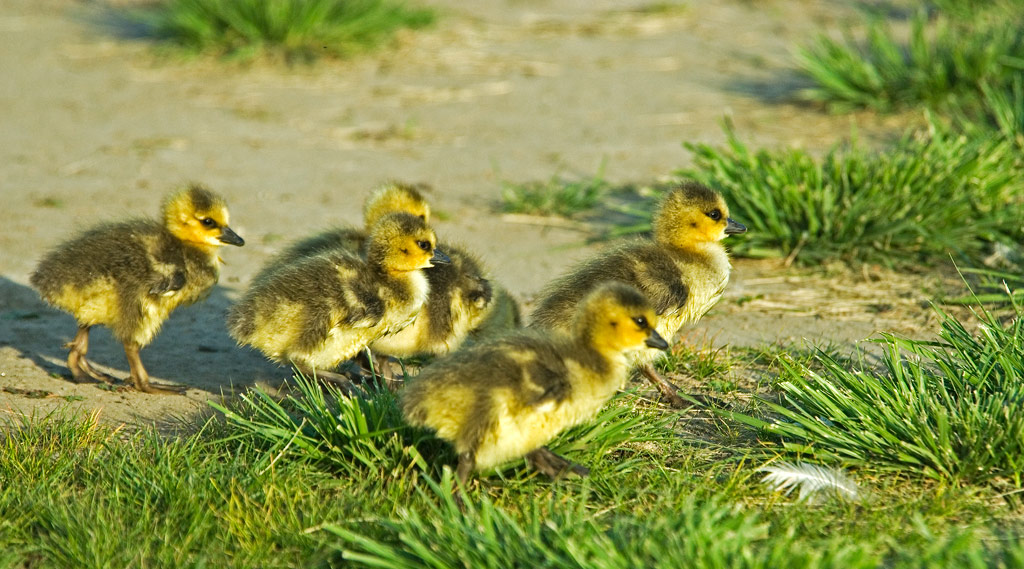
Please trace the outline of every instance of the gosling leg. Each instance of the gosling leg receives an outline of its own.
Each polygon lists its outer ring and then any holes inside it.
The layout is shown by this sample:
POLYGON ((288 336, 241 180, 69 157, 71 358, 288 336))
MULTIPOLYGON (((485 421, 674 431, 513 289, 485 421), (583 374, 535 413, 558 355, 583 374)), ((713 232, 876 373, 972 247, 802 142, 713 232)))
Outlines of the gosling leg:
POLYGON ((130 378, 138 391, 153 394, 175 394, 182 395, 188 388, 184 386, 150 382, 148 373, 145 369, 139 355, 140 346, 133 342, 126 342, 124 346, 130 369, 130 378))
POLYGON ((691 407, 693 405, 681 397, 678 392, 677 388, 665 379, 656 371, 652 365, 648 363, 639 367, 639 371, 657 388, 673 408, 684 409, 691 407))
POLYGON ((73 381, 77 383, 91 383, 95 380, 110 384, 114 381, 112 377, 93 368, 86 357, 88 349, 90 326, 79 326, 74 340, 63 347, 69 349, 67 365, 72 374, 73 381))
POLYGON ((469 483, 469 478, 476 466, 474 451, 467 451, 459 454, 456 474, 459 484, 454 488, 453 495, 453 499, 461 511, 465 513, 465 503, 463 494, 467 488, 469 483))
POLYGON ((467 451, 460 454, 458 458, 459 460, 456 472, 458 479, 463 487, 467 486, 469 479, 469 477, 475 468, 475 453, 471 451, 467 451))

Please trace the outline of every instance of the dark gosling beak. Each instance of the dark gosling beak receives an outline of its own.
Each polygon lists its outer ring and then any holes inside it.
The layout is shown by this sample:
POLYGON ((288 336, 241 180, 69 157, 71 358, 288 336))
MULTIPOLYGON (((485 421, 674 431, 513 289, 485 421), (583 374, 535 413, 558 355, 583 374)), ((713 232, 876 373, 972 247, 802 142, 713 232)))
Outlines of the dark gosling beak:
POLYGON ((748 229, 742 224, 737 222, 731 218, 727 218, 727 226, 725 229, 725 235, 744 234, 748 229))
POLYGON ((221 235, 217 238, 223 243, 238 246, 244 246, 244 240, 228 226, 223 226, 221 235))
POLYGON ((649 347, 664 350, 668 349, 669 345, 659 333, 655 330, 651 328, 650 334, 645 341, 645 345, 649 347))
POLYGON ((432 256, 429 261, 433 264, 441 263, 442 264, 447 264, 451 262, 450 257, 440 250, 435 248, 432 256))

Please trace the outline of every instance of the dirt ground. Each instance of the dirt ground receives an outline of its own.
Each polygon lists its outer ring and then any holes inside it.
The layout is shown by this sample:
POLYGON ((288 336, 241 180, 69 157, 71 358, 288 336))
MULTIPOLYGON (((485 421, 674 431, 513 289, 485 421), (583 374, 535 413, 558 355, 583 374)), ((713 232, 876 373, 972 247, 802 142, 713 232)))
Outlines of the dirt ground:
MULTIPOLYGON (((597 249, 580 229, 523 223, 495 213, 503 183, 548 179, 554 174, 591 177, 601 168, 612 183, 653 182, 690 162, 681 142, 721 142, 721 117, 730 115, 743 139, 762 146, 796 145, 817 151, 850 134, 851 120, 791 102, 793 92, 804 84, 793 69, 791 49, 823 30, 837 31, 853 14, 848 2, 812 0, 692 2, 655 10, 639 1, 521 0, 433 1, 443 15, 435 29, 403 36, 396 50, 352 61, 291 70, 262 65, 246 68, 207 61, 172 61, 156 58, 145 43, 115 38, 103 25, 104 16, 95 3, 66 0, 5 0, 0 6, 0 186, 6 216, 0 236, 0 411, 41 414, 67 405, 99 411, 102 420, 136 425, 168 422, 204 411, 206 401, 263 382, 276 383, 289 374, 250 350, 237 348, 224 330, 224 313, 263 261, 288 241, 330 224, 360 222, 360 205, 369 190, 390 179, 429 184, 440 236, 477 252, 500 282, 525 302, 567 265, 597 249), (74 336, 73 318, 45 306, 26 284, 34 265, 47 249, 98 221, 155 214, 163 194, 188 181, 202 181, 228 198, 234 228, 248 241, 243 249, 226 248, 221 283, 206 302, 177 311, 142 357, 154 378, 190 386, 184 398, 105 390, 67 381, 62 344, 74 336)), ((917 334, 934 326, 930 311, 922 306, 935 279, 874 270, 830 275, 785 269, 777 262, 738 261, 726 298, 686 339, 736 345, 800 340, 852 343, 885 329, 917 334)), ((106 330, 96 330, 89 355, 104 369, 122 378, 128 374, 122 350, 106 330)), ((861 115, 855 118, 861 140, 881 142, 899 129, 896 123, 861 115)))

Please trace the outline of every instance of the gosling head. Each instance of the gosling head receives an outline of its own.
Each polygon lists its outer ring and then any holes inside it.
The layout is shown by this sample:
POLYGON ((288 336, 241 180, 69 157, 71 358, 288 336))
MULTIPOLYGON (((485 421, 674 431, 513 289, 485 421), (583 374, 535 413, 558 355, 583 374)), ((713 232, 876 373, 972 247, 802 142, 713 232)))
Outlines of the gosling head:
POLYGON ((396 273, 408 272, 431 267, 436 263, 450 263, 448 256, 436 248, 437 239, 434 232, 423 219, 408 213, 391 213, 383 216, 375 223, 370 232, 367 248, 367 257, 370 262, 379 265, 389 272, 396 273))
POLYGON ((165 225, 170 232, 183 241, 193 244, 208 247, 218 247, 225 244, 240 246, 244 245, 244 240, 229 227, 229 214, 226 203, 221 197, 202 186, 197 184, 191 184, 186 188, 170 195, 164 201, 162 211, 165 225))
POLYGON ((608 282, 597 288, 586 297, 576 318, 575 327, 577 334, 588 337, 593 346, 602 353, 609 354, 630 352, 645 346, 664 350, 670 346, 655 329, 657 322, 657 316, 653 307, 647 297, 635 287, 619 282, 608 282))
POLYGON ((705 243, 720 241, 729 235, 745 233, 746 227, 730 218, 727 204, 719 193, 701 184, 694 182, 686 182, 668 192, 662 200, 654 216, 653 223, 654 239, 660 243, 683 249, 691 249, 705 243))
POLYGON ((366 228, 369 232, 379 219, 387 213, 404 212, 420 218, 425 222, 430 222, 430 209, 429 205, 421 193, 412 185, 400 183, 389 183, 373 192, 365 201, 363 211, 366 228))

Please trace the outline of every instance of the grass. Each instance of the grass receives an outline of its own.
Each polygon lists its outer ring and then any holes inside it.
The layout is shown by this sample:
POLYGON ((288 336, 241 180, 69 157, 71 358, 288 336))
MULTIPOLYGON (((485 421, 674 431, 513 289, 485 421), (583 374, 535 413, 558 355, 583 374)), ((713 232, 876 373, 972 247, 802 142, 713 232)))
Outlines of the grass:
MULTIPOLYGON (((1021 556, 1020 542, 985 544, 978 529, 960 529, 938 534, 924 515, 911 515, 906 530, 894 535, 844 541, 842 528, 810 539, 799 529, 785 527, 784 522, 817 524, 799 514, 787 516, 783 523, 772 515, 725 503, 720 499, 686 493, 682 495, 654 494, 642 505, 652 512, 672 512, 672 515, 630 515, 620 509, 609 511, 585 489, 558 497, 550 496, 525 505, 516 515, 485 497, 462 512, 450 498, 452 485, 447 479, 425 491, 429 500, 436 503, 426 513, 402 512, 402 517, 375 521, 383 536, 367 537, 366 532, 331 524, 325 528, 346 541, 345 557, 368 566, 386 568, 469 568, 530 567, 616 569, 653 566, 708 568, 810 568, 1011 567, 1021 556), (906 544, 901 552, 886 554, 892 540, 901 539, 906 544)), ((832 519, 836 511, 817 509, 818 514, 832 519)))
POLYGON ((1020 220, 1024 212, 1024 169, 1019 148, 1011 141, 997 137, 965 136, 933 124, 927 132, 910 132, 887 151, 873 152, 855 145, 834 147, 821 160, 802 150, 752 150, 726 125, 728 140, 724 148, 703 144, 686 144, 695 155, 695 165, 678 173, 720 189, 730 207, 730 215, 748 227, 747 234, 729 239, 736 254, 755 257, 782 256, 801 264, 816 264, 826 260, 893 265, 906 265, 954 258, 977 262, 996 242, 1015 248, 1024 238, 1020 220))
MULTIPOLYGON (((262 451, 269 465, 283 458, 294 461, 308 462, 330 471, 346 475, 362 475, 368 468, 384 476, 396 476, 415 467, 428 472, 427 462, 416 448, 429 436, 404 424, 395 396, 385 389, 371 389, 369 398, 348 398, 332 385, 322 386, 314 380, 297 375, 293 393, 280 400, 257 388, 243 395, 232 409, 211 403, 214 408, 222 412, 235 430, 238 441, 262 451)), ((433 445, 428 456, 440 458, 439 445, 433 445)))
POLYGON ((215 441, 206 433, 175 440, 161 438, 151 431, 129 434, 98 425, 95 418, 58 414, 27 419, 6 426, 0 460, 0 509, 3 519, 0 536, 8 567, 79 567, 148 566, 289 567, 301 562, 315 560, 316 537, 304 533, 303 516, 319 517, 336 507, 336 498, 327 503, 333 481, 321 473, 285 468, 259 475, 251 468, 256 456, 215 441))
POLYGON ((684 440, 669 430, 678 417, 643 404, 629 393, 615 400, 594 420, 563 436, 552 446, 593 468, 589 479, 551 482, 516 464, 474 479, 463 510, 453 501, 452 454, 428 435, 411 431, 396 419, 393 395, 374 391, 364 400, 346 399, 331 389, 299 379, 294 392, 280 400, 255 391, 193 434, 167 439, 147 430, 128 432, 103 426, 95 418, 63 413, 8 422, 0 440, 0 567, 254 567, 536 567, 617 568, 671 564, 690 567, 898 568, 951 566, 1014 567, 1024 558, 1021 515, 988 485, 960 487, 917 478, 914 471, 859 470, 853 474, 868 497, 857 503, 834 501, 811 505, 760 484, 762 462, 751 460, 755 448, 684 440))
POLYGON ((570 217, 598 206, 611 189, 611 185, 603 179, 603 173, 599 171, 593 178, 580 180, 570 180, 556 175, 546 181, 539 181, 516 184, 504 182, 502 192, 502 212, 511 213, 534 215, 570 217))
POLYGON ((749 347, 733 347, 734 361, 743 368, 733 373, 748 373, 757 377, 762 389, 777 393, 779 389, 779 383, 784 380, 788 371, 792 369, 803 369, 819 371, 823 368, 821 364, 822 359, 838 362, 847 367, 855 363, 852 356, 838 344, 832 342, 826 343, 813 343, 806 339, 795 344, 772 343, 749 347))
MULTIPOLYGON (((756 514, 713 500, 659 496, 659 511, 675 511, 679 515, 646 517, 610 516, 600 510, 586 487, 563 496, 552 496, 527 504, 519 514, 514 516, 486 496, 462 511, 452 498, 453 484, 449 476, 438 483, 431 483, 424 493, 432 505, 426 513, 404 512, 400 519, 379 520, 385 538, 368 538, 361 532, 335 525, 325 527, 349 543, 345 557, 371 566, 389 568, 477 568, 536 567, 539 559, 545 568, 617 568, 659 566, 670 559, 679 566, 700 568, 733 567, 810 566, 791 536, 769 540, 769 525, 756 514)), ((851 552, 851 548, 842 548, 825 556, 831 566, 843 566, 866 555, 864 551, 851 552)))
POLYGON ((1009 263, 1011 268, 997 269, 963 269, 962 273, 976 282, 972 286, 976 291, 972 290, 969 294, 956 298, 946 299, 945 302, 953 304, 972 304, 980 302, 992 304, 1024 302, 1024 270, 1019 263, 1022 259, 1017 259, 1017 263, 1009 263))
POLYGON ((876 19, 868 22, 865 39, 859 41, 847 34, 842 42, 823 35, 809 46, 798 49, 796 55, 798 65, 818 85, 802 93, 805 98, 823 103, 835 112, 863 108, 885 112, 920 106, 939 108, 969 104, 982 96, 982 88, 988 87, 1003 90, 1013 78, 1024 70, 1024 33, 1021 26, 1024 3, 1012 2, 992 2, 989 8, 969 10, 960 2, 941 2, 952 15, 939 14, 934 17, 922 9, 911 18, 909 37, 903 41, 887 22, 876 19))
POLYGON ((165 0, 135 15, 148 36, 189 52, 210 54, 245 60, 263 56, 280 57, 290 62, 307 62, 323 57, 343 58, 372 49, 392 41, 397 31, 407 28, 418 29, 431 24, 436 16, 430 9, 413 7, 399 0, 165 0))
POLYGON ((1016 412, 1024 402, 1024 314, 1022 306, 1011 299, 1011 313, 1002 315, 980 307, 975 313, 980 323, 973 332, 964 323, 940 311, 942 325, 938 341, 911 340, 884 333, 878 343, 884 352, 878 367, 864 362, 854 366, 823 353, 817 357, 818 370, 796 363, 785 365, 778 387, 784 395, 783 405, 768 404, 777 418, 763 419, 739 415, 732 416, 758 427, 778 440, 778 451, 816 460, 884 470, 913 472, 952 484, 995 484, 1021 488, 1024 481, 1024 416, 1016 412))
POLYGON ((655 362, 655 369, 664 374, 685 374, 695 381, 706 384, 717 391, 726 392, 734 391, 737 383, 728 375, 735 361, 728 346, 713 348, 709 345, 692 347, 680 341, 655 362))
POLYGON ((992 87, 988 85, 982 85, 982 97, 979 105, 981 109, 980 113, 969 109, 959 109, 953 114, 960 128, 976 137, 991 137, 993 131, 1019 149, 1024 151, 1024 75, 1018 75, 1003 89, 992 87))

